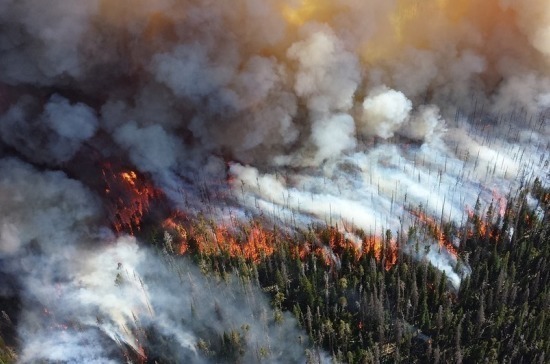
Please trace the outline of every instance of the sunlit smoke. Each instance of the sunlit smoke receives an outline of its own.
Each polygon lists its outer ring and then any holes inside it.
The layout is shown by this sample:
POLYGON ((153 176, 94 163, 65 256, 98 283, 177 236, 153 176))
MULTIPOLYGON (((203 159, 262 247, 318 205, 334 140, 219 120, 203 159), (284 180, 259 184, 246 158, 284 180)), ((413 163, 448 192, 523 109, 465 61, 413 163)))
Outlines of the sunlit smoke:
MULTIPOLYGON (((121 300, 118 311, 93 300, 102 295, 124 290, 113 284, 107 293, 77 281, 82 278, 118 275, 113 262, 103 272, 98 259, 124 251, 133 263, 121 262, 141 277, 161 268, 143 263, 145 253, 123 234, 138 234, 143 217, 157 208, 168 212, 157 224, 181 237, 189 232, 176 222, 182 216, 207 216, 219 225, 203 249, 223 249, 255 261, 272 251, 269 232, 261 225, 237 245, 227 230, 235 222, 256 218, 289 232, 307 230, 312 224, 337 226, 345 240, 334 245, 297 247, 299 254, 317 249, 332 262, 338 245, 352 243, 357 249, 391 257, 385 261, 389 268, 398 248, 443 270, 456 288, 469 269, 454 250, 460 241, 441 234, 444 223, 465 224, 472 217, 470 209, 478 199, 484 210, 492 201, 502 215, 509 197, 536 177, 548 185, 550 122, 550 8, 545 0, 433 0, 359 1, 267 0, 209 1, 7 0, 0 2, 0 211, 0 260, 10 262, 1 274, 17 275, 23 301, 20 331, 23 361, 33 361, 41 341, 47 337, 52 360, 109 362, 112 341, 140 353, 138 327, 132 314, 144 321, 173 314, 163 302, 144 302, 146 287, 130 276, 129 303, 121 300), (44 292, 57 285, 71 294, 58 296, 69 307, 65 312, 44 292), (42 315, 46 300, 48 310, 63 318, 42 315), (409 237, 409 229, 423 225, 423 230, 409 237), (77 292, 92 294, 82 304, 77 292), (54 324, 59 336, 46 335, 54 324), (389 229, 394 239, 380 241, 389 229), (96 266, 79 264, 89 258, 96 266), (59 332, 64 324, 72 335, 59 332)), ((190 342, 194 331, 183 325, 179 342, 190 342)), ((195 347, 182 345, 182 350, 193 358, 195 347)), ((160 325, 164 335, 179 335, 160 325)), ((177 244, 181 254, 188 248, 177 244)))
MULTIPOLYGON (((89 189, 59 172, 41 172, 13 158, 0 161, 0 182, 2 241, 2 276, 17 280, 22 286, 22 312, 17 319, 21 344, 20 363, 47 361, 110 363, 135 360, 144 361, 145 357, 169 353, 187 362, 215 362, 205 352, 198 353, 200 340, 210 343, 212 351, 220 349, 213 340, 236 329, 242 336, 243 361, 255 362, 261 349, 271 362, 300 362, 305 360, 305 349, 294 321, 287 313, 276 323, 266 298, 252 282, 243 282, 229 274, 224 282, 216 276, 205 277, 188 261, 175 258, 166 252, 164 256, 139 246, 133 236, 116 238, 106 229, 101 227, 101 208, 89 189), (162 348, 151 343, 153 333, 167 342, 162 348)), ((265 240, 260 231, 252 231, 250 244, 257 246, 265 240)), ((2 292, 12 294, 9 283, 2 281, 2 292)), ((166 232, 163 245, 171 248, 171 237, 166 232)))

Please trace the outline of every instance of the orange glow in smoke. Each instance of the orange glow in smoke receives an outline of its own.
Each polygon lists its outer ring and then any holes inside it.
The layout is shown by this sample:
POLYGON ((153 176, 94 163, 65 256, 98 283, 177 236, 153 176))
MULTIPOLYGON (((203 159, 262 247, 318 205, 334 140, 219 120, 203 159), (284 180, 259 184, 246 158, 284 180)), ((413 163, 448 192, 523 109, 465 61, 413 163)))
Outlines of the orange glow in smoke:
POLYGON ((493 189, 492 193, 493 199, 497 202, 498 212, 502 218, 505 214, 507 202, 506 198, 499 193, 499 192, 494 189, 493 189))
POLYGON ((327 22, 335 12, 335 2, 328 0, 300 0, 295 5, 284 4, 282 7, 282 14, 287 23, 294 26, 300 26, 309 21, 327 22))
MULTIPOLYGON (((359 46, 358 52, 362 57, 363 61, 368 64, 379 63, 392 59, 408 47, 413 47, 419 49, 429 49, 441 43, 441 36, 445 34, 452 39, 453 35, 461 37, 459 24, 465 24, 476 29, 486 37, 497 31, 503 24, 516 30, 517 17, 511 7, 504 7, 500 0, 475 1, 471 0, 440 0, 432 1, 404 0, 397 0, 386 5, 377 4, 373 1, 365 0, 363 5, 354 3, 344 4, 327 0, 298 0, 291 3, 286 3, 281 6, 281 14, 289 26, 297 28, 309 23, 327 24, 338 29, 338 22, 352 13, 360 13, 368 9, 375 12, 377 16, 373 21, 374 32, 365 32, 365 37, 359 46)), ((483 47, 478 50, 484 52, 483 47)))

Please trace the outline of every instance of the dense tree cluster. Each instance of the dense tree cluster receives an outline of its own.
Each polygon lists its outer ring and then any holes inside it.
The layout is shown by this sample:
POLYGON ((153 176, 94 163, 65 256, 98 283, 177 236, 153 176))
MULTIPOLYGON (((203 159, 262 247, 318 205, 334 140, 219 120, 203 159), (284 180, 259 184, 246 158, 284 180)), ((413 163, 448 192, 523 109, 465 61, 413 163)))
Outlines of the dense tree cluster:
MULTIPOLYGON (((467 265, 472 273, 463 275, 460 287, 456 289, 450 284, 445 274, 428 263, 400 253, 395 265, 386 265, 392 232, 388 231, 382 239, 381 254, 373 250, 363 255, 351 243, 332 247, 333 256, 318 248, 310 254, 300 254, 300 249, 314 241, 316 246, 330 246, 330 238, 339 233, 334 227, 312 228, 298 239, 276 234, 275 252, 257 262, 240 257, 231 256, 222 250, 217 254, 204 254, 197 250, 191 252, 205 272, 223 275, 235 271, 244 281, 255 281, 271 295, 275 318, 282 318, 282 311, 292 312, 313 343, 328 352, 336 362, 354 363, 387 362, 434 362, 545 363, 550 356, 550 284, 550 192, 536 180, 533 187, 509 198, 505 209, 496 212, 496 202, 483 210, 478 202, 463 227, 450 224, 441 229, 446 233, 460 239, 457 264, 467 265)), ((407 240, 397 244, 414 244, 415 234, 424 228, 416 225, 410 229, 407 240)))
MULTIPOLYGON (((293 313, 305 335, 297 339, 304 343, 309 363, 317 363, 326 352, 335 363, 479 363, 546 363, 550 356, 550 190, 536 180, 530 188, 508 197, 506 207, 496 202, 483 208, 478 201, 463 227, 448 223, 441 227, 419 222, 411 227, 406 235, 389 231, 375 241, 360 231, 354 232, 365 241, 361 249, 344 236, 336 226, 311 227, 297 234, 263 230, 258 221, 230 229, 221 229, 213 222, 200 217, 192 222, 193 227, 178 225, 169 232, 165 229, 149 232, 146 239, 154 245, 170 266, 179 254, 188 254, 205 274, 221 282, 237 275, 243 287, 258 286, 271 297, 272 310, 270 322, 281 323, 293 313), (431 265, 427 259, 414 258, 404 251, 419 252, 419 240, 431 237, 434 242, 443 239, 458 241, 455 272, 463 272, 459 288, 452 285, 445 272, 431 265)), ((249 328, 246 324, 219 335, 207 331, 195 345, 197 353, 204 359, 222 363, 241 363, 248 344, 249 328)), ((154 350, 148 352, 150 362, 177 363, 178 353, 165 351, 173 339, 143 327, 142 337, 154 350)), ((15 353, 0 339, 0 364, 16 361, 15 353)), ((269 362, 269 347, 255 348, 258 362, 269 362)), ((4 328, 13 326, 5 317, 0 323, 4 328)), ((114 279, 115 285, 123 283, 117 275, 114 279)), ((136 361, 143 361, 143 356, 136 355, 136 361)))

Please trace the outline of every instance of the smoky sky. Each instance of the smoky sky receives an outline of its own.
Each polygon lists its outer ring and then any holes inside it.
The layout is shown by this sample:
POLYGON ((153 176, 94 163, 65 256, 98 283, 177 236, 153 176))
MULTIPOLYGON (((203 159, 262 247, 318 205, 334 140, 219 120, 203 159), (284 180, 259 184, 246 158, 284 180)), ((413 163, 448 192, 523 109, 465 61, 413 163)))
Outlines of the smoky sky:
MULTIPOLYGON (((547 184, 550 128, 550 8, 545 0, 374 1, 246 0, 223 2, 208 0, 87 0, 0 0, 0 255, 3 273, 15 278, 20 292, 1 291, 22 297, 18 329, 21 343, 20 360, 27 363, 40 358, 69 362, 107 362, 112 359, 112 346, 128 345, 136 349, 136 320, 176 339, 179 354, 200 360, 194 353, 199 332, 213 330, 212 303, 229 295, 189 293, 190 287, 211 285, 184 262, 190 280, 181 282, 162 260, 127 236, 116 237, 105 221, 105 208, 90 167, 95 161, 114 159, 151 177, 175 208, 193 214, 205 211, 204 190, 215 191, 208 199, 207 214, 217 221, 260 216, 280 225, 300 229, 315 223, 337 223, 354 240, 352 226, 376 235, 387 229, 401 233, 414 223, 411 209, 420 209, 442 221, 463 223, 476 200, 504 207, 508 196, 537 177, 547 184), (197 324, 167 322, 189 318, 188 306, 176 311, 170 293, 178 290, 178 299, 208 302, 197 324), (119 261, 127 274, 126 286, 114 285, 119 261), (155 280, 139 282, 139 277, 167 277, 165 286, 155 280), (40 350, 46 343, 51 352, 40 350)), ((275 328, 257 312, 268 311, 268 303, 256 292, 257 302, 228 301, 223 305, 237 321, 255 321, 259 345, 272 347, 272 361, 302 360, 304 351, 300 343, 282 350, 285 330, 299 336, 292 319, 275 328)), ((445 272, 455 287, 467 270, 455 271, 456 258, 424 239, 429 252, 421 257, 445 272)), ((238 292, 239 286, 230 284, 224 290, 238 292)), ((238 327, 232 322, 221 327, 238 327)))

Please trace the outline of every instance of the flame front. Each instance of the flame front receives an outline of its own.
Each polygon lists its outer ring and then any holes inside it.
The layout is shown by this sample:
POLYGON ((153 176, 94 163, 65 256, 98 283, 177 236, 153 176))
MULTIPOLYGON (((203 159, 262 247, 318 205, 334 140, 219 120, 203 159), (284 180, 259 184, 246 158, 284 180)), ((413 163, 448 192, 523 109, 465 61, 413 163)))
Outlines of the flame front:
POLYGON ((102 171, 105 184, 106 184, 105 192, 108 202, 109 218, 114 229, 119 234, 124 232, 133 235, 141 230, 142 220, 150 208, 151 203, 162 195, 160 191, 156 189, 150 181, 145 178, 138 175, 136 171, 130 170, 115 170, 112 163, 105 163, 102 171))
POLYGON ((450 240, 445 235, 442 228, 438 224, 435 219, 427 215, 421 211, 415 210, 410 210, 410 214, 417 218, 420 223, 427 227, 431 235, 436 239, 438 243, 440 248, 446 249, 454 258, 458 258, 458 253, 457 249, 450 240))

